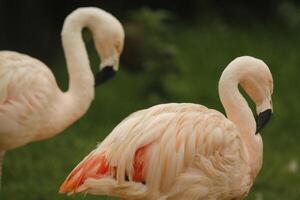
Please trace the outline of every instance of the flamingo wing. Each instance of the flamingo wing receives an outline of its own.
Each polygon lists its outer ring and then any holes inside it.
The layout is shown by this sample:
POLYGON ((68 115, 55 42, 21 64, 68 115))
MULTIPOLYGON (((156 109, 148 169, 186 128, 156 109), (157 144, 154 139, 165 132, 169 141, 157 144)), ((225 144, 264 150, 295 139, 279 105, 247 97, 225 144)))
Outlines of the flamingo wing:
MULTIPOLYGON (((242 153, 240 149, 241 146, 237 131, 234 125, 218 112, 196 104, 162 104, 132 114, 117 126, 107 138, 88 156, 74 169, 61 187, 60 192, 68 192, 72 193, 86 191, 92 194, 112 195, 130 199, 141 199, 150 194, 155 200, 163 193, 170 196, 175 195, 175 191, 180 191, 175 188, 181 186, 187 191, 191 191, 187 187, 195 185, 195 179, 191 179, 185 180, 187 176, 196 172, 201 180, 208 180, 214 176, 218 177, 222 173, 231 169, 230 165, 233 161, 228 158, 240 158, 242 153), (219 166, 217 161, 223 160, 219 166), (216 169, 211 172, 208 168, 216 169)), ((207 195, 207 193, 202 192, 201 195, 207 195)))
POLYGON ((11 99, 15 100, 19 98, 23 95, 31 94, 37 90, 41 90, 42 88, 49 87, 50 84, 56 83, 55 79, 52 73, 45 64, 36 59, 26 55, 15 52, 5 51, 0 51, 0 101, 2 104, 6 101, 11 99))
POLYGON ((8 149, 13 148, 14 145, 19 145, 18 141, 27 143, 25 138, 31 139, 27 133, 32 133, 33 136, 36 130, 40 127, 38 127, 41 123, 38 121, 43 118, 40 115, 41 112, 49 107, 50 103, 54 97, 55 91, 53 91, 58 89, 54 76, 45 64, 33 58, 23 54, 7 51, 0 51, 0 121, 1 125, 0 130, 0 149, 8 149))

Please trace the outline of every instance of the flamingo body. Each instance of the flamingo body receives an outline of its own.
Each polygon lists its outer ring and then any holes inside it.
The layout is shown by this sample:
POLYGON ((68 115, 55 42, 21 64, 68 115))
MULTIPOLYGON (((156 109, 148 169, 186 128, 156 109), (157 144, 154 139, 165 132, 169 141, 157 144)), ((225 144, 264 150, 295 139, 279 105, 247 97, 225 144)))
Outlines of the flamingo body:
POLYGON ((48 131, 53 132, 53 127, 51 114, 59 111, 59 105, 57 100, 62 94, 58 87, 55 79, 52 73, 45 64, 44 64, 38 60, 26 55, 14 52, 6 51, 0 51, 0 92, 1 96, 0 103, 0 119, 1 123, 0 134, 0 149, 4 149, 6 150, 21 146, 31 141, 39 140, 49 136, 48 131))
POLYGON ((97 52, 101 58, 100 68, 101 72, 109 73, 108 76, 101 74, 99 82, 102 83, 112 76, 112 71, 116 71, 118 67, 120 54, 122 53, 124 38, 124 31, 120 22, 110 14, 98 8, 90 7, 85 8, 80 8, 72 12, 65 20, 62 31, 62 40, 69 76, 69 87, 67 92, 61 91, 51 71, 45 64, 38 60, 29 56, 20 53, 9 51, 0 51, 0 156, 0 178, 2 161, 5 151, 19 147, 31 142, 46 139, 57 135, 85 114, 94 98, 94 93, 95 79, 90 67, 89 61, 82 37, 82 29, 87 28, 91 31, 97 52))
POLYGON ((102 143, 75 168, 61 188, 61 192, 72 192, 87 191, 93 194, 104 194, 118 196, 127 199, 221 199, 232 199, 234 195, 242 198, 249 190, 252 184, 251 171, 246 162, 246 154, 236 126, 222 114, 215 110, 209 109, 201 105, 184 103, 180 104, 173 103, 159 105, 134 113, 120 123, 102 143), (128 177, 131 182, 126 181, 124 177, 128 177))
POLYGON ((61 187, 59 191, 71 193, 84 192, 97 195, 109 195, 131 200, 234 200, 243 199, 248 193, 262 165, 263 149, 262 140, 259 132, 269 120, 272 112, 271 97, 273 90, 272 76, 266 64, 263 61, 247 56, 234 59, 223 72, 219 82, 219 94, 228 118, 219 112, 200 105, 187 103, 175 103, 158 105, 145 110, 135 112, 120 123, 97 148, 88 155, 71 173, 61 187), (256 104, 258 116, 256 122, 249 106, 238 90, 239 83, 244 88, 246 92, 256 104))

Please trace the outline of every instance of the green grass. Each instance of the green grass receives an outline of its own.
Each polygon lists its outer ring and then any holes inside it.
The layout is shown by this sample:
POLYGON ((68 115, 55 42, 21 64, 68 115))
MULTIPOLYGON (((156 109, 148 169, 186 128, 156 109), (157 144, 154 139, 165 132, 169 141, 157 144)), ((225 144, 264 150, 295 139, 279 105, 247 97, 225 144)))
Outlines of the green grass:
MULTIPOLYGON (((278 28, 269 26, 237 28, 218 24, 206 25, 194 25, 188 26, 179 26, 176 30, 173 39, 179 50, 179 61, 182 67, 182 73, 178 76, 167 77, 165 83, 170 94, 169 101, 178 102, 192 102, 202 104, 223 111, 217 92, 217 85, 221 72, 228 63, 237 56, 246 55, 254 56, 263 60, 269 65, 274 77, 274 93, 273 97, 274 109, 274 117, 269 125, 262 132, 264 143, 264 166, 246 200, 280 200, 284 199, 295 200, 300 199, 300 173, 288 171, 288 163, 292 161, 300 161, 299 147, 300 136, 298 128, 300 108, 299 104, 300 90, 299 78, 300 66, 300 41, 299 32, 291 33, 278 28)), ((57 194, 58 188, 71 169, 86 155, 127 115, 139 109, 151 106, 151 101, 143 101, 141 97, 143 90, 143 75, 131 74, 121 70, 115 79, 107 84, 97 89, 96 98, 87 114, 60 135, 52 139, 36 143, 8 152, 5 158, 2 190, 0 196, 0 200, 39 200, 84 199, 89 200, 98 199, 113 199, 106 197, 99 197, 79 195, 70 197, 57 194)), ((54 72, 58 80, 67 80, 66 72, 61 63, 59 67, 54 68, 54 72)), ((58 81, 63 85, 63 81, 58 81)))

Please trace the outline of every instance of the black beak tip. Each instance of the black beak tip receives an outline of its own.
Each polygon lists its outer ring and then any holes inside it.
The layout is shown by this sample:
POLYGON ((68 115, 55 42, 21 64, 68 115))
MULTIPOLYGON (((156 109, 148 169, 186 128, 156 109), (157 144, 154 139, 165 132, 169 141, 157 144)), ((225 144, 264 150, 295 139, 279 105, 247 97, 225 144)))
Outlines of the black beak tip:
POLYGON ((105 67, 100 71, 96 73, 95 78, 95 87, 96 87, 106 82, 111 79, 115 76, 116 72, 113 67, 114 66, 107 66, 105 67))
POLYGON ((270 120, 272 115, 272 110, 270 109, 268 109, 260 113, 259 114, 256 119, 256 133, 254 134, 258 134, 260 130, 262 130, 265 126, 270 120))

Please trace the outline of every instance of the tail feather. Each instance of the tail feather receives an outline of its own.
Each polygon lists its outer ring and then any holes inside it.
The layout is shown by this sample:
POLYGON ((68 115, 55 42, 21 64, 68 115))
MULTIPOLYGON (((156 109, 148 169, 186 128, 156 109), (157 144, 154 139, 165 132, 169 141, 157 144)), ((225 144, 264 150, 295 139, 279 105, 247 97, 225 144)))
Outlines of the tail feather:
POLYGON ((84 183, 87 178, 100 178, 104 176, 106 176, 110 174, 110 168, 104 153, 100 153, 102 154, 93 154, 91 155, 87 158, 82 161, 70 174, 64 182, 60 188, 59 192, 62 193, 75 193, 78 188, 79 187, 84 183))
MULTIPOLYGON (((72 194, 78 192, 82 192, 86 190, 85 183, 87 179, 99 179, 105 177, 114 177, 117 170, 117 166, 110 166, 107 160, 106 153, 104 152, 101 153, 93 152, 81 162, 77 165, 64 182, 60 188, 59 193, 68 193, 72 194)), ((145 183, 145 157, 146 147, 141 147, 136 151, 135 156, 133 163, 133 170, 132 180, 135 182, 145 183)), ((127 177, 127 173, 125 172, 125 173, 127 177)))

